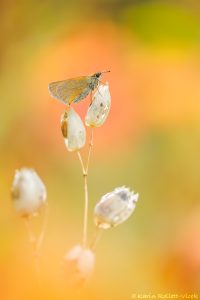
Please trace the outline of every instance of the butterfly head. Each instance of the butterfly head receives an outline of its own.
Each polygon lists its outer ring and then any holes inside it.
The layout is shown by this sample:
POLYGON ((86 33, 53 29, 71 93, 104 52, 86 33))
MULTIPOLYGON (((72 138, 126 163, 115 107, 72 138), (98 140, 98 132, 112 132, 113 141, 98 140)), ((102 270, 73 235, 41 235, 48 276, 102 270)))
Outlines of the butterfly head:
POLYGON ((90 86, 91 90, 95 90, 93 89, 97 88, 98 85, 101 77, 102 77, 103 73, 111 72, 109 71, 102 71, 100 72, 95 73, 89 78, 91 78, 90 81, 91 79, 90 86))
POLYGON ((98 79, 100 79, 100 78, 102 75, 102 73, 100 72, 98 72, 93 75, 93 76, 98 79))

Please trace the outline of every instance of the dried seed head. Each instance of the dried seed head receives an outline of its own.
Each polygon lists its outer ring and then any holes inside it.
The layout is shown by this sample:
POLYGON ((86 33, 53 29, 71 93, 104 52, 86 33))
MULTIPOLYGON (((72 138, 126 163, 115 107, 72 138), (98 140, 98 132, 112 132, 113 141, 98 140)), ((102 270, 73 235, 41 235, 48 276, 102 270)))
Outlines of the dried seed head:
POLYGON ((134 193, 130 191, 130 189, 123 186, 123 187, 116 188, 115 190, 103 196, 100 201, 96 204, 94 211, 94 218, 96 226, 100 228, 107 229, 107 228, 114 227, 122 223, 126 220, 127 220, 134 210, 139 196, 139 194, 134 194, 134 193))
POLYGON ((64 267, 67 274, 68 280, 69 278, 70 283, 77 284, 79 284, 85 282, 90 277, 93 272, 95 263, 95 256, 93 252, 88 248, 84 248, 84 247, 80 245, 76 245, 66 254, 64 258, 65 262, 64 267))
POLYGON ((86 139, 86 131, 83 123, 80 117, 79 116, 72 107, 71 107, 69 111, 64 111, 64 112, 61 117, 61 128, 65 143, 66 147, 67 147, 68 151, 73 151, 81 149, 85 145, 86 139))
POLYGON ((109 90, 109 86, 107 82, 106 84, 104 84, 100 85, 93 97, 92 102, 88 109, 85 119, 85 123, 87 126, 98 127, 102 125, 105 121, 109 113, 110 108, 111 104, 111 98, 109 90))
POLYGON ((13 182, 11 190, 11 194, 13 202, 14 207, 17 213, 22 217, 26 217, 37 214, 42 206, 43 206, 46 200, 47 195, 45 186, 40 178, 34 170, 26 168, 21 169, 16 171, 13 182))

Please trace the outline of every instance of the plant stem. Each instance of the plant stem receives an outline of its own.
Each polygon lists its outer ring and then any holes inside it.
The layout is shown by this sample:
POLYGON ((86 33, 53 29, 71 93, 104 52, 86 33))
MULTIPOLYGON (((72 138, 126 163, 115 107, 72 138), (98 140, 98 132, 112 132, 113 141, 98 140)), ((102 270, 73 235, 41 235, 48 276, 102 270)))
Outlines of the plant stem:
POLYGON ((82 158, 81 154, 79 151, 77 152, 78 156, 82 169, 82 171, 84 179, 84 194, 85 198, 84 205, 84 211, 83 228, 83 238, 82 242, 84 247, 86 247, 87 243, 87 231, 88 213, 88 192, 87 179, 87 175, 82 158))
POLYGON ((32 255, 34 260, 34 264, 35 272, 38 280, 40 271, 39 262, 39 257, 37 249, 37 239, 35 235, 32 230, 31 226, 30 225, 30 219, 27 217, 24 219, 26 228, 28 233, 29 242, 31 246, 32 250, 32 255))
POLYGON ((94 128, 91 128, 91 134, 89 146, 88 157, 87 159, 86 172, 88 174, 89 165, 91 154, 92 148, 94 144, 94 128))
POLYGON ((49 209, 47 201, 45 204, 44 211, 43 222, 42 226, 41 231, 37 239, 37 241, 36 248, 38 253, 39 253, 43 242, 47 226, 48 221, 48 217, 49 209))
POLYGON ((96 250, 96 247, 99 240, 101 236, 102 232, 102 230, 98 227, 96 225, 95 230, 95 231, 93 239, 91 243, 90 249, 94 251, 96 250))
POLYGON ((28 217, 24 219, 28 234, 29 240, 32 250, 32 254, 34 261, 35 273, 36 271, 37 278, 39 281, 40 268, 40 264, 39 260, 40 256, 40 250, 43 242, 46 229, 47 225, 48 217, 48 205, 49 204, 45 203, 44 212, 43 224, 42 225, 41 231, 38 237, 36 237, 32 230, 30 222, 30 220, 28 217))
POLYGON ((86 168, 84 165, 82 157, 80 152, 78 150, 77 153, 82 169, 82 171, 84 179, 84 197, 85 195, 84 211, 83 230, 83 237, 82 242, 84 247, 88 246, 87 245, 87 236, 88 218, 88 179, 87 181, 88 176, 89 162, 90 162, 91 152, 93 145, 93 129, 92 127, 91 133, 91 137, 89 145, 89 150, 88 154, 86 168))

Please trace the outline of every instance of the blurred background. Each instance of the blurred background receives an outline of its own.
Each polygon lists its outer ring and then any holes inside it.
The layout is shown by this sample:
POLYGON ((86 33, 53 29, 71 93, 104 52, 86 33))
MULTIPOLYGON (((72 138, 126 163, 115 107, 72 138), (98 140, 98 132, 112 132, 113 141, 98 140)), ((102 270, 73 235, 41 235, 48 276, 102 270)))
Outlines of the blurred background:
MULTIPOLYGON (((135 293, 183 293, 198 292, 200 288, 200 158, 200 4, 199 0, 167 1, 101 0, 67 1, 12 0, 0 2, 0 89, 1 93, 0 130, 0 298, 12 300, 43 299, 128 299, 135 293), (109 81, 112 100, 110 115, 102 127, 95 130, 94 145, 89 174, 89 228, 90 240, 94 232, 93 219, 93 207, 102 195, 121 185, 129 186, 141 195, 133 216, 125 223, 104 233, 96 251, 97 258, 95 272, 90 284, 81 296, 69 291, 61 274, 61 267, 65 253, 73 246, 81 241, 83 215, 83 191, 81 171, 76 154, 68 152, 64 144, 60 128, 60 118, 65 106, 50 97, 47 88, 49 82, 92 73, 110 68, 111 73, 104 75, 103 81, 109 81), (36 283, 30 248, 25 227, 21 219, 15 215, 10 198, 10 189, 15 170, 24 166, 33 167, 46 184, 50 209, 48 226, 41 255, 42 273, 42 284, 39 288, 36 283)), ((84 117, 88 103, 88 99, 73 107, 84 117)), ((40 217, 33 223, 37 232, 41 221, 40 217)), ((83 152, 84 158, 88 149, 88 144, 83 152)))

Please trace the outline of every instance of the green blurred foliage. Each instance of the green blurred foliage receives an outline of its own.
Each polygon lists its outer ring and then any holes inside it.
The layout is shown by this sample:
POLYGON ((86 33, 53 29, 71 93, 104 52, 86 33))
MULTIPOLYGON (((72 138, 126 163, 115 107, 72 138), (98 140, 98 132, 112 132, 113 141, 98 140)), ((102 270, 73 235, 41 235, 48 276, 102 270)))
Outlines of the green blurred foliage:
POLYGON ((125 9, 123 16, 123 21, 133 33, 137 35, 139 39, 147 43, 165 44, 165 46, 170 46, 167 44, 174 44, 180 46, 195 44, 199 45, 200 41, 200 25, 199 12, 191 9, 186 6, 183 6, 175 2, 159 1, 148 1, 148 3, 141 3, 138 5, 133 5, 125 9))

